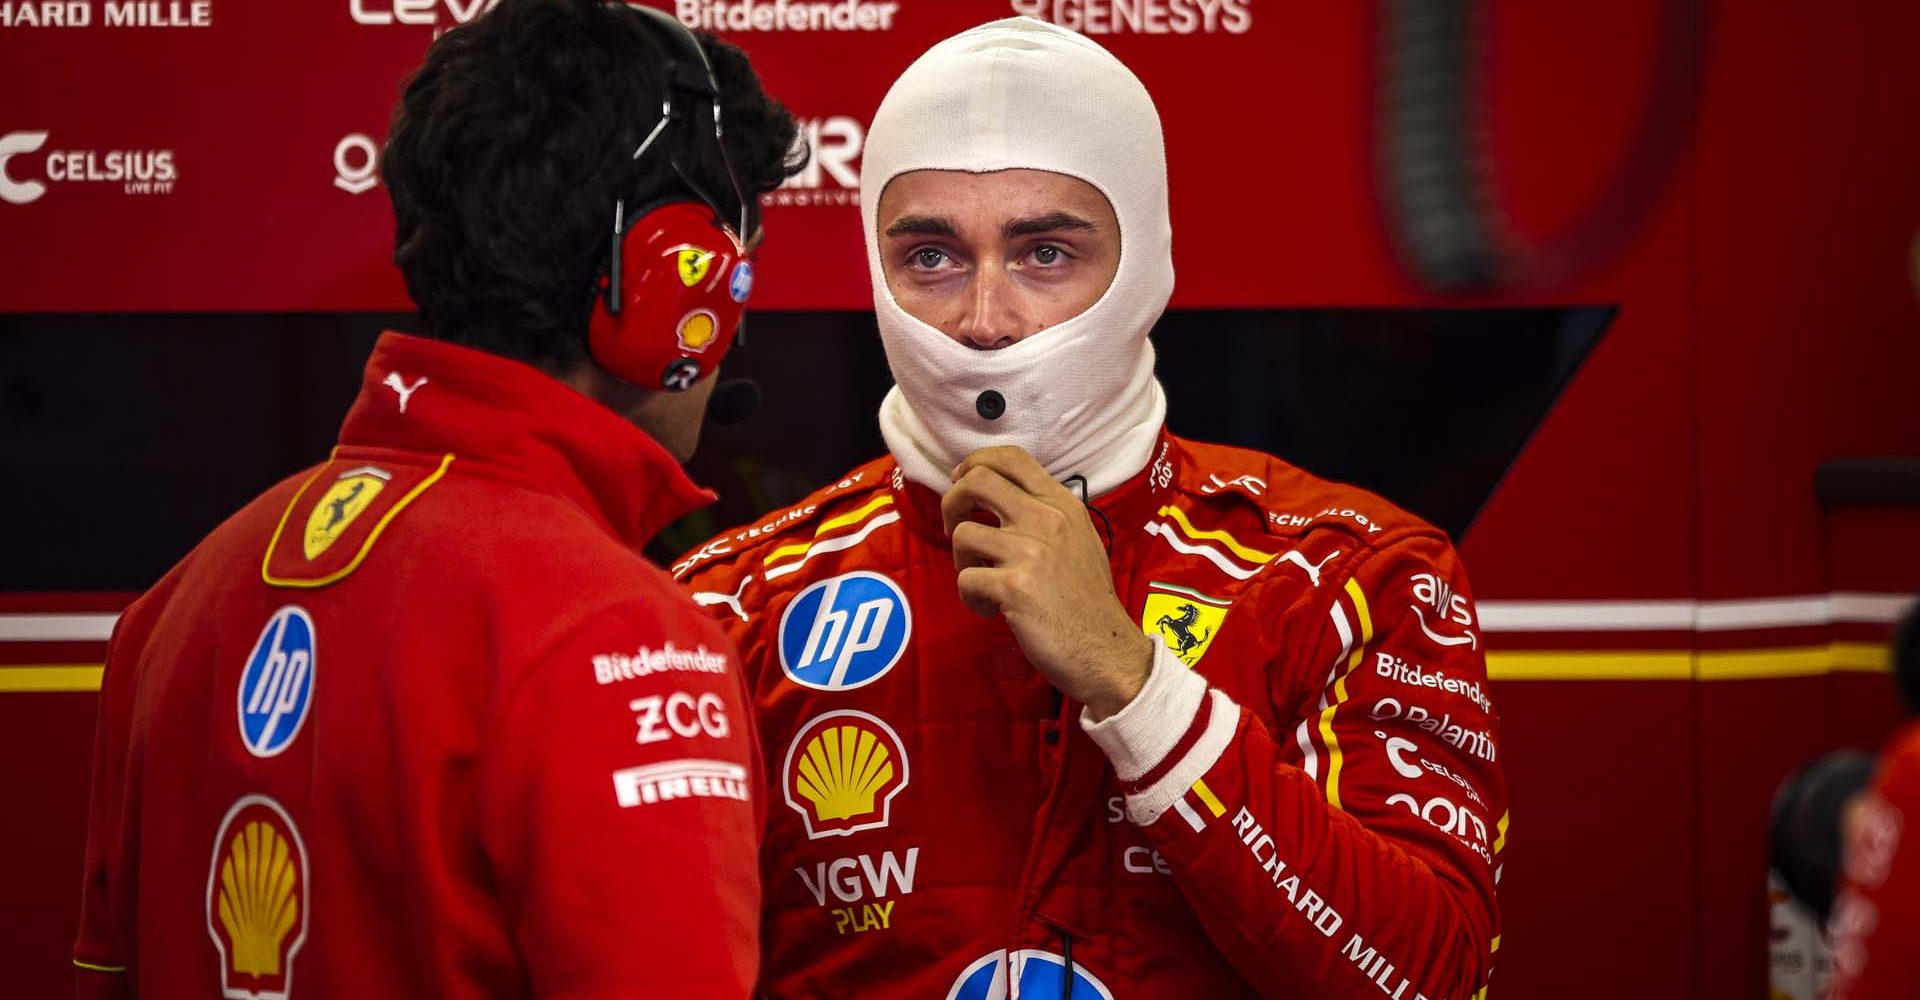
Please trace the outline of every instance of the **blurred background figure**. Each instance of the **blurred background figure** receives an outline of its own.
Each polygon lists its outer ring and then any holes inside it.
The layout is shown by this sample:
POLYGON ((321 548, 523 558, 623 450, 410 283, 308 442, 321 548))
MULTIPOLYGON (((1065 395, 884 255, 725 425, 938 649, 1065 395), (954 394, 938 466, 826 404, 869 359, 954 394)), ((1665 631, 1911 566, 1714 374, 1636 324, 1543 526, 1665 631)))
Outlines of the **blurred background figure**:
MULTIPOLYGON (((1920 994, 1920 722, 1915 722, 1896 735, 1881 756, 1871 788, 1854 798, 1841 819, 1845 832, 1844 865, 1833 910, 1827 921, 1835 967, 1831 1000, 1894 1000, 1920 994)), ((1920 712, 1920 611, 1905 620, 1895 645, 1895 677, 1909 711, 1920 712)))
MULTIPOLYGON (((1775 881, 1772 992, 1776 998, 1843 1000, 1891 1000, 1914 997, 1920 989, 1920 720, 1900 728, 1878 756, 1854 750, 1830 752, 1783 781, 1775 800, 1770 840, 1775 881)), ((1907 712, 1920 714, 1920 610, 1914 610, 1899 624, 1893 648, 1893 676, 1907 712)))

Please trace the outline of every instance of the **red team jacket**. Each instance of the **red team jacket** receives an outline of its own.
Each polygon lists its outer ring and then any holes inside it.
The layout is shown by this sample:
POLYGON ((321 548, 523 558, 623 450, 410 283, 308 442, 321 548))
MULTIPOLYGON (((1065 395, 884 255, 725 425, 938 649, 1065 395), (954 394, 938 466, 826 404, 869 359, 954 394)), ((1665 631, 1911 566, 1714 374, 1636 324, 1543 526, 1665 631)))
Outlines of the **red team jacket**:
POLYGON ((1883 754, 1873 786, 1863 796, 1847 831, 1844 869, 1830 926, 1835 972, 1830 1000, 1910 1000, 1920 988, 1920 889, 1920 725, 1913 725, 1897 735, 1883 754))
POLYGON ((81 995, 163 999, 745 997, 757 972, 759 765, 734 654, 722 631, 635 550, 662 524, 709 499, 653 440, 600 405, 523 364, 456 346, 388 333, 378 344, 331 461, 277 485, 226 522, 124 613, 112 637, 100 705, 81 927, 75 954, 81 995))
POLYGON ((1245 996, 1465 1000, 1484 988, 1500 932, 1495 889, 1508 823, 1496 723, 1467 579, 1445 535, 1369 493, 1322 481, 1267 455, 1163 436, 1150 468, 1094 503, 1110 545, 1116 590, 1146 633, 1164 639, 1161 661, 1140 700, 1099 726, 1106 753, 1026 661, 1001 619, 980 619, 963 608, 934 493, 902 482, 891 459, 878 460, 759 525, 717 537, 674 568, 738 643, 768 765, 763 992, 771 998, 1181 1000, 1245 996))

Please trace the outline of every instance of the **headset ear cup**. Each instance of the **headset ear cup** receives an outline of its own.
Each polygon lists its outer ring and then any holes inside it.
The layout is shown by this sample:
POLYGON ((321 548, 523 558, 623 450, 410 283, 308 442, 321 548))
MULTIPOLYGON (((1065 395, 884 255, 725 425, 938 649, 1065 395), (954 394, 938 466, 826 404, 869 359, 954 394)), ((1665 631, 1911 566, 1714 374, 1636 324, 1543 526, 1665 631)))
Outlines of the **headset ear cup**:
POLYGON ((712 208, 698 202, 675 201, 648 207, 624 232, 619 253, 619 315, 613 315, 605 304, 612 277, 604 280, 588 325, 589 348, 596 363, 619 378, 643 388, 682 392, 716 371, 735 337, 753 281, 752 267, 738 238, 714 217, 712 208))

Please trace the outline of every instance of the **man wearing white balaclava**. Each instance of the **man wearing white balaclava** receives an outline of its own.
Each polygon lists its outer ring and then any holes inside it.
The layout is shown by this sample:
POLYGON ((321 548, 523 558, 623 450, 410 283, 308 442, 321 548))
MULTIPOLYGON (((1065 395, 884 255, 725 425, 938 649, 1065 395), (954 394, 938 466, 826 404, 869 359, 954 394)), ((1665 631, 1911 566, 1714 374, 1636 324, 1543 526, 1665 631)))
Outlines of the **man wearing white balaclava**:
POLYGON ((765 522, 717 537, 674 568, 738 643, 767 759, 763 994, 771 998, 987 998, 1469 997, 1486 986, 1500 929, 1495 887, 1508 827, 1498 737, 1466 574, 1445 535, 1373 494, 1321 480, 1272 456, 1172 436, 1147 336, 1172 294, 1171 234, 1159 113, 1135 75, 1092 40, 1030 18, 991 22, 935 45, 899 78, 875 116, 866 147, 860 204, 880 330, 896 382, 879 415, 890 453, 765 522))
POLYGON ((1082 35, 1016 20, 969 32, 934 48, 901 77, 877 112, 862 156, 861 206, 878 323, 896 385, 881 405, 881 432, 908 479, 944 491, 950 469, 978 448, 1006 444, 1028 450, 1055 480, 1081 474, 1096 494, 1118 485, 1147 466, 1165 415, 1165 401, 1153 374, 1154 354, 1147 335, 1168 304, 1174 281, 1163 143, 1158 115, 1145 88, 1124 65, 1082 35), (1124 245, 1117 274, 1103 297, 1085 312, 1002 350, 981 351, 962 344, 900 308, 883 272, 874 220, 883 190, 899 174, 928 169, 979 173, 1015 169, 1043 170, 1079 179, 1099 190, 1116 213, 1124 245), (985 393, 997 393, 1005 412, 979 405, 985 393))

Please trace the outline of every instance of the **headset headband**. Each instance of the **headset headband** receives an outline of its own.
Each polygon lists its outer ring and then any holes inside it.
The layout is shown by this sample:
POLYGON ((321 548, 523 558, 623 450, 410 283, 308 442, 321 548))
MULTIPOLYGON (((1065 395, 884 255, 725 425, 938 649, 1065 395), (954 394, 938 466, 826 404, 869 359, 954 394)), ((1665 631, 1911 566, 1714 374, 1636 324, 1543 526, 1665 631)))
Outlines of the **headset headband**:
MULTIPOLYGON (((736 234, 744 241, 748 236, 747 227, 748 204, 726 151, 720 89, 710 61, 698 38, 675 17, 650 6, 623 4, 658 27, 669 49, 668 86, 663 102, 661 119, 636 149, 632 158, 637 161, 660 135, 669 122, 681 114, 674 98, 676 90, 705 98, 712 123, 713 143, 724 169, 738 209, 736 234)), ((723 219, 727 216, 702 187, 691 179, 675 158, 669 163, 684 182, 723 219)), ((697 109, 702 102, 695 100, 690 104, 697 109)))

